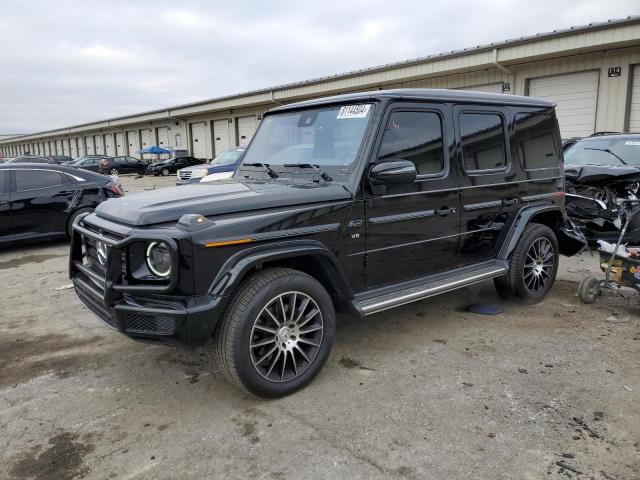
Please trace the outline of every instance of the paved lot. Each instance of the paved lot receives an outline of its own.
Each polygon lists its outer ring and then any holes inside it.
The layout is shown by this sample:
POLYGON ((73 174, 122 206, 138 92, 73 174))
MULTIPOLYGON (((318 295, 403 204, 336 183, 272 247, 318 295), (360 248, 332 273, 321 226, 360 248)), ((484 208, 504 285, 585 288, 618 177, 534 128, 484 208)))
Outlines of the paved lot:
MULTIPOLYGON (((208 351, 138 344, 105 327, 78 304, 68 286, 66 243, 0 251, 0 479, 202 478, 495 479, 640 479, 640 301, 630 293, 631 300, 609 294, 592 306, 583 306, 575 296, 575 280, 597 265, 589 255, 563 262, 560 280, 545 303, 531 307, 503 304, 504 313, 490 318, 466 313, 464 307, 476 300, 499 302, 490 282, 361 320, 343 317, 339 322, 334 350, 324 371, 307 389, 283 400, 266 401, 248 397, 225 384, 210 365, 208 351)), ((176 177, 135 179, 122 178, 128 192, 172 184, 176 177)))

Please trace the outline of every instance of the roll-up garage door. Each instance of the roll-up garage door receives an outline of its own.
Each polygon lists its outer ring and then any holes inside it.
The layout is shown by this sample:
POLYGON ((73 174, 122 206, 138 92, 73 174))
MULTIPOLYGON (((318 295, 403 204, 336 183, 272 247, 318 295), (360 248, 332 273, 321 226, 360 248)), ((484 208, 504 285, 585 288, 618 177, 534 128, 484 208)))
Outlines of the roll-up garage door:
POLYGON ((57 139, 59 140, 56 140, 56 150, 58 155, 64 155, 63 144, 63 143, 61 139, 57 139))
POLYGON ((86 146, 84 137, 79 137, 78 139, 77 137, 78 151, 79 156, 85 155, 87 151, 86 150, 86 146))
POLYGON ((96 153, 95 150, 94 140, 93 137, 85 137, 86 153, 89 155, 93 155, 96 153))
POLYGON ((66 155, 71 156, 69 139, 64 139, 62 140, 63 154, 66 155))
POLYGON ((493 83, 489 84, 477 85, 469 87, 462 87, 457 90, 473 91, 493 93, 498 93, 502 94, 503 92, 502 88, 504 83, 500 82, 498 83, 493 83))
POLYGON ((249 142, 255 131, 257 127, 256 116, 247 116, 245 117, 238 117, 237 120, 238 142, 238 146, 246 146, 249 142))
POLYGON ((145 149, 151 147, 151 130, 148 129, 144 129, 140 131, 141 135, 141 143, 142 141, 141 149, 145 149))
POLYGON ((157 130, 158 142, 158 146, 162 148, 169 148, 168 127, 159 127, 157 130))
POLYGON ((94 143, 95 153, 99 155, 103 155, 104 154, 104 150, 103 139, 101 135, 95 135, 94 138, 94 143))
POLYGON ((598 97, 599 71, 582 72, 529 79, 529 96, 551 101, 557 104, 556 110, 562 138, 581 137, 595 133, 596 110, 598 97))
POLYGON ((106 134, 104 135, 105 155, 110 156, 114 156, 115 154, 114 142, 114 138, 113 134, 106 134))
POLYGON ((192 155, 197 158, 202 159, 207 158, 206 130, 206 122, 199 122, 197 123, 192 123, 191 126, 192 155))
POLYGON ((629 132, 640 133, 640 65, 635 65, 632 72, 630 101, 629 118, 629 132))
POLYGON ((138 157, 141 155, 137 152, 140 150, 139 136, 137 130, 127 131, 127 137, 128 155, 134 157, 138 157))
POLYGON ((75 138, 71 138, 73 139, 69 139, 70 149, 70 154, 73 158, 77 158, 79 155, 78 156, 77 142, 75 138))
POLYGON ((120 132, 115 133, 115 138, 116 146, 115 144, 116 155, 126 155, 126 146, 124 134, 120 132))
POLYGON ((223 119, 221 120, 217 120, 213 122, 214 148, 214 156, 218 156, 225 150, 229 148, 229 119, 223 119))

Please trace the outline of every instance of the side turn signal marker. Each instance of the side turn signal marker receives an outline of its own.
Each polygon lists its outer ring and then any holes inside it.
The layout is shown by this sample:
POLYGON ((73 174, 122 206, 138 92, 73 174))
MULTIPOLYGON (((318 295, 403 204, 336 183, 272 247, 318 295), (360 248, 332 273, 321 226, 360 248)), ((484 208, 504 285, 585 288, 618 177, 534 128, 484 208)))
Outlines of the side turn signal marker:
POLYGON ((253 240, 249 238, 244 238, 246 239, 241 239, 233 240, 218 242, 206 243, 205 246, 206 248, 217 247, 227 246, 234 245, 250 243, 253 240))

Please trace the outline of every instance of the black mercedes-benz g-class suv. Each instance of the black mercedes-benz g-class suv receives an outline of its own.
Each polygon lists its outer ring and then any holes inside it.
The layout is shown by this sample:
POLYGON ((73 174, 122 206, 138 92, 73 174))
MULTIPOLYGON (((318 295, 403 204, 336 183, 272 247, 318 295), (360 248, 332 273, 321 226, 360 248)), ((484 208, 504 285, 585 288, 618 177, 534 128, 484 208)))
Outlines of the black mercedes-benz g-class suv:
POLYGON ((532 98, 470 92, 419 89, 381 91, 343 95, 278 107, 266 114, 232 180, 161 189, 109 200, 75 222, 69 269, 79 299, 100 318, 127 335, 140 339, 203 345, 209 341, 222 373, 232 382, 259 396, 280 397, 309 383, 325 363, 334 339, 336 310, 364 316, 492 278, 501 294, 533 302, 544 298, 555 280, 559 253, 574 255, 584 244, 565 221, 561 145, 553 103, 532 98))

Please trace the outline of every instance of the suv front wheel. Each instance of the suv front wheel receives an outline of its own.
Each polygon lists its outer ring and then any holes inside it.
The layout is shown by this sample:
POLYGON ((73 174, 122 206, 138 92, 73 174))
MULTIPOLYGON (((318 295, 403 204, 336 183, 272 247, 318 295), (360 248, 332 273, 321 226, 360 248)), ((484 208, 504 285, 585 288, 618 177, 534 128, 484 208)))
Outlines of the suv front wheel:
POLYGON ((553 231, 548 226, 540 224, 531 224, 526 227, 509 260, 509 270, 505 276, 493 280, 500 295, 504 298, 516 297, 527 303, 537 303, 544 298, 554 283, 558 268, 559 250, 557 239, 553 231))
POLYGON ((332 345, 335 332, 335 314, 330 296, 321 284, 312 277, 302 272, 286 268, 273 268, 256 273, 245 282, 233 299, 214 336, 214 357, 222 373, 233 384, 261 397, 276 398, 290 394, 306 386, 320 371, 327 359, 332 345))

